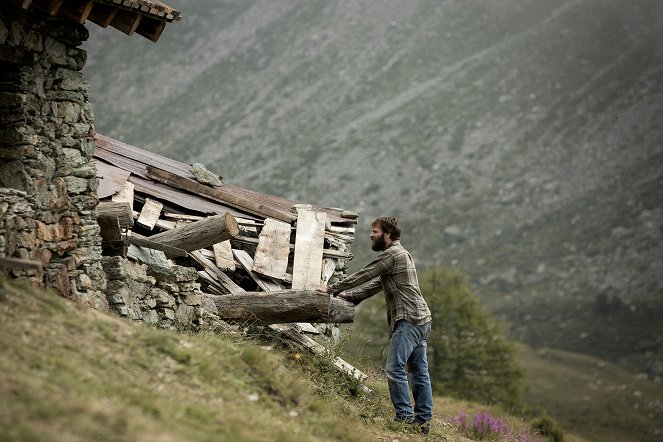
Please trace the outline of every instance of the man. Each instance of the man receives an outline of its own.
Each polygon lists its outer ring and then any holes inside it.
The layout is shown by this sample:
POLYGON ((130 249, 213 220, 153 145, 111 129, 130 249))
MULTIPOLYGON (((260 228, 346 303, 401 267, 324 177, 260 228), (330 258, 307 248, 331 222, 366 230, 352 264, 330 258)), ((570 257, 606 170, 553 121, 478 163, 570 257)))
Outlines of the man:
POLYGON ((426 350, 428 345, 426 340, 431 328, 431 313, 420 291, 415 267, 412 257, 400 244, 401 227, 398 219, 393 217, 380 217, 373 222, 371 236, 372 250, 380 252, 376 259, 357 272, 321 291, 327 292, 357 304, 381 291, 384 292, 387 310, 387 320, 390 331, 390 345, 385 369, 388 381, 390 396, 396 415, 395 420, 420 425, 422 433, 428 433, 432 414, 432 391, 428 369, 426 350), (411 378, 413 395, 415 404, 413 409, 410 402, 410 391, 406 369, 407 365, 411 378))

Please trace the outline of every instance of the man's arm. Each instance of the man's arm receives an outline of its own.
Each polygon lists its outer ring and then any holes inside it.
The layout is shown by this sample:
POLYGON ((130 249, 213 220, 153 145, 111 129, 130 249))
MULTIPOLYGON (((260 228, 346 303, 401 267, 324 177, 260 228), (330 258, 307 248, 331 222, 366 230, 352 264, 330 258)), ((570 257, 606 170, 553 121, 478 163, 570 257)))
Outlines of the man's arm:
MULTIPOLYGON (((327 290, 330 293, 334 294, 349 290, 367 283, 377 278, 379 283, 379 277, 389 271, 393 268, 393 258, 392 254, 383 251, 377 258, 365 266, 359 271, 336 283, 329 286, 327 290)), ((377 293, 376 291, 371 294, 377 293)))
POLYGON ((380 278, 378 277, 365 284, 354 290, 350 290, 340 293, 338 296, 348 300, 356 305, 368 298, 369 298, 378 293, 382 290, 382 284, 380 278))

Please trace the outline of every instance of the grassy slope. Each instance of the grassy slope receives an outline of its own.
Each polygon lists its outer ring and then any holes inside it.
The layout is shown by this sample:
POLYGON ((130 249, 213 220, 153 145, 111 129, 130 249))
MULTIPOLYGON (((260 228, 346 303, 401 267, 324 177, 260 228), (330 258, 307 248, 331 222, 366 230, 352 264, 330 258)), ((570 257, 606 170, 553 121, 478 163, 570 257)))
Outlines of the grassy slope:
MULTIPOLYGON (((354 397, 335 387, 339 382, 321 363, 306 355, 294 359, 293 354, 262 346, 238 337, 207 334, 192 335, 162 330, 127 322, 113 316, 72 304, 49 292, 39 291, 24 283, 0 279, 0 344, 4 354, 0 361, 0 432, 5 440, 38 440, 61 441, 89 440, 108 441, 282 440, 298 441, 321 440, 423 440, 423 437, 393 423, 384 380, 375 377, 367 384, 377 392, 372 398, 354 397)), ((443 420, 470 405, 444 398, 437 398, 437 413, 430 440, 463 440, 462 436, 443 424, 443 420)), ((512 417, 513 425, 523 425, 512 417)))
POLYGON ((660 441, 663 433, 663 385, 638 379, 615 365, 596 358, 558 350, 542 349, 535 351, 527 349, 521 353, 520 361, 529 375, 527 401, 546 409, 566 428, 573 428, 575 432, 590 440, 599 441, 660 441))

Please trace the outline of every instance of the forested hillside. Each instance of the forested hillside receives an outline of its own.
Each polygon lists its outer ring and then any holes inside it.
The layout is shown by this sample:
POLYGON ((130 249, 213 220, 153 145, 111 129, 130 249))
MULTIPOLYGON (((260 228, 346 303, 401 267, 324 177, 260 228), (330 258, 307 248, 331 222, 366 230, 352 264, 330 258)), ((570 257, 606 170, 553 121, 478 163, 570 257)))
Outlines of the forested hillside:
MULTIPOLYGON (((663 290, 663 149, 663 3, 657 0, 451 0, 447 1, 235 0, 172 1, 167 3, 182 10, 182 21, 169 25, 158 44, 90 27, 87 70, 97 131, 182 161, 204 163, 227 181, 261 191, 361 212, 359 237, 368 236, 367 222, 378 214, 394 214, 404 221, 403 240, 421 266, 434 263, 457 266, 469 274, 472 285, 490 309, 512 320, 512 334, 535 345, 549 345, 596 354, 643 371, 659 360, 663 351, 657 321, 642 323, 644 312, 658 308, 663 290)), ((368 259, 368 242, 362 238, 355 244, 356 266, 368 259)))

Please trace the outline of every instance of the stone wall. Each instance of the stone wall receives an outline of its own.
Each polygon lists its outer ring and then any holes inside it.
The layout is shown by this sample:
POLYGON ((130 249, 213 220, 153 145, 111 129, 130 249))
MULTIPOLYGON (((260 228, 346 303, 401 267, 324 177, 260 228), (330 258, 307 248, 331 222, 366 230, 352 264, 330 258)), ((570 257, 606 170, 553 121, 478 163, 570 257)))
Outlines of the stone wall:
POLYGON ((88 99, 88 86, 81 72, 86 60, 86 52, 79 47, 89 34, 83 26, 70 22, 24 13, 10 2, 0 10, 0 45, 35 60, 18 63, 2 62, 0 73, 0 186, 0 207, 3 219, 0 225, 0 256, 24 258, 43 261, 44 268, 40 284, 57 288, 65 297, 102 309, 108 308, 104 293, 106 282, 101 263, 101 240, 95 214, 98 201, 96 171, 91 159, 94 148, 94 135, 93 117, 88 99))
POLYGON ((170 264, 163 255, 160 265, 153 260, 148 263, 142 263, 136 260, 113 256, 102 258, 103 267, 108 279, 108 299, 111 310, 130 319, 165 328, 197 330, 209 327, 208 315, 203 306, 203 294, 200 290, 200 284, 196 282, 198 277, 196 269, 170 264))

